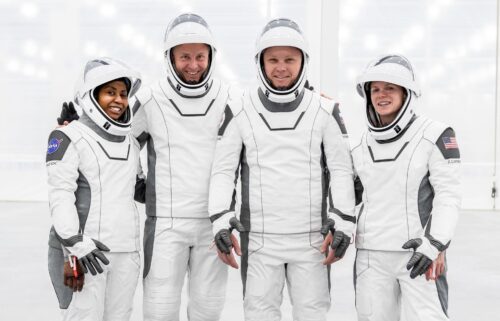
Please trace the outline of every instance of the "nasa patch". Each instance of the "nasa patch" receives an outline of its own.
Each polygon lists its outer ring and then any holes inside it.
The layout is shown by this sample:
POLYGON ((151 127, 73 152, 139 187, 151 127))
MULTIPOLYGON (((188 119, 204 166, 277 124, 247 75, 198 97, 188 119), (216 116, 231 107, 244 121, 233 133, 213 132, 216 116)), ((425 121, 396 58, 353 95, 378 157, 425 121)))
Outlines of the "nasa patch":
POLYGON ((67 149, 71 142, 70 138, 62 132, 58 130, 54 130, 51 134, 48 140, 48 144, 46 158, 46 162, 57 161, 62 160, 63 157, 67 149))
POLYGON ((63 138, 57 139, 59 138, 53 138, 49 140, 47 152, 48 155, 52 154, 58 150, 63 140, 63 138))

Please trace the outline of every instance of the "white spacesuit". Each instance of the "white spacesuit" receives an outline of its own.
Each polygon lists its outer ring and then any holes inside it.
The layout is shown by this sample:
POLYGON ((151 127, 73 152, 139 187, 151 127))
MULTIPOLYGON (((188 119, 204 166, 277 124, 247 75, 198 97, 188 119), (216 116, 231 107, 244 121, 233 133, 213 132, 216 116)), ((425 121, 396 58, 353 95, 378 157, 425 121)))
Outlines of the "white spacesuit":
POLYGON ((217 79, 211 78, 216 51, 211 32, 203 18, 193 14, 183 14, 171 22, 165 34, 165 54, 168 76, 136 94, 137 103, 134 107, 135 114, 132 132, 142 145, 147 144, 147 162, 148 168, 145 197, 147 219, 145 225, 144 248, 145 257, 143 310, 145 320, 178 320, 182 288, 186 271, 188 274, 188 316, 190 320, 219 320, 224 305, 227 276, 227 267, 218 260, 215 250, 209 248, 213 239, 208 213, 208 194, 210 173, 219 125, 229 96, 229 87, 217 79), (210 60, 208 68, 199 82, 195 84, 185 82, 176 70, 171 51, 180 44, 207 44, 210 48, 210 60))
POLYGON ((135 179, 138 168, 139 144, 130 134, 132 113, 128 106, 120 119, 114 120, 105 113, 97 101, 98 87, 114 80, 123 80, 127 85, 129 98, 140 86, 139 75, 120 62, 105 57, 87 62, 75 99, 84 112, 79 120, 57 129, 50 134, 46 159, 50 208, 53 224, 49 239, 49 271, 64 314, 64 320, 128 320, 131 314, 133 298, 140 269, 139 216, 133 199, 135 179), (83 291, 72 293, 70 288, 63 288, 63 250, 72 256, 76 256, 83 265, 95 275, 87 274, 83 291), (109 258, 109 265, 101 267, 96 258, 106 263, 109 258), (109 251, 104 254, 100 250, 109 251))
POLYGON ((280 320, 283 285, 287 282, 293 308, 294 320, 324 320, 330 306, 329 283, 329 268, 321 263, 325 257, 319 250, 324 238, 320 231, 327 218, 333 218, 338 229, 349 235, 354 231, 354 198, 352 166, 346 132, 340 116, 337 103, 324 99, 304 87, 308 56, 305 41, 296 23, 287 19, 276 19, 267 24, 257 43, 256 61, 261 86, 245 93, 243 99, 230 101, 220 128, 210 186, 209 212, 213 223, 213 232, 216 237, 218 232, 230 227, 229 221, 235 216, 235 182, 241 170, 241 198, 240 221, 248 232, 241 233, 242 259, 242 278, 244 290, 245 320, 280 320), (288 89, 276 89, 268 79, 263 69, 261 56, 265 49, 278 46, 295 47, 301 51, 303 64, 296 81, 288 89), (330 205, 326 204, 328 189, 326 165, 330 175, 330 205))
POLYGON ((445 274, 435 282, 429 282, 419 275, 427 270, 424 263, 428 264, 437 257, 438 253, 447 248, 453 235, 457 222, 460 203, 459 180, 459 152, 454 132, 450 127, 415 114, 416 101, 420 91, 410 64, 404 57, 389 54, 372 62, 358 79, 358 91, 365 99, 368 130, 353 149, 352 154, 356 173, 363 187, 362 194, 363 205, 358 216, 356 240, 357 253, 355 269, 356 304, 359 320, 382 321, 399 320, 402 310, 406 320, 447 320, 447 286, 445 274), (402 86, 406 99, 393 122, 382 127, 370 97, 370 83, 374 81, 381 81, 402 86), (414 244, 413 251, 408 251, 408 244, 414 244), (408 264, 411 257, 415 264, 408 264), (411 274, 406 269, 412 269, 411 274))

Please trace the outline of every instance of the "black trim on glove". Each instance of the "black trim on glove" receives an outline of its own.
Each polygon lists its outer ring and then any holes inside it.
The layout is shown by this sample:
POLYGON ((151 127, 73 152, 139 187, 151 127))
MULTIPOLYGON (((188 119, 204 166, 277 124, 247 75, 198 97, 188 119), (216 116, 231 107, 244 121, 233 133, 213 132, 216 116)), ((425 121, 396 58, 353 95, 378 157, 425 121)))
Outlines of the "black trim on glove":
POLYGON ((335 252, 334 256, 338 258, 342 258, 345 254, 347 249, 350 244, 351 238, 341 231, 334 228, 335 224, 335 220, 328 218, 323 226, 322 226, 320 231, 322 235, 326 237, 330 231, 332 234, 332 240, 331 247, 335 252))
POLYGON ((406 266, 407 270, 411 270, 410 277, 413 279, 420 275, 424 274, 431 265, 433 261, 425 255, 423 253, 417 252, 417 248, 422 245, 422 239, 416 238, 417 239, 412 239, 406 242, 402 247, 404 249, 412 249, 415 251, 406 266))
POLYGON ((222 229, 217 232, 214 238, 214 242, 219 250, 220 251, 225 254, 230 254, 233 246, 231 239, 231 234, 233 229, 235 229, 239 232, 245 232, 245 229, 241 222, 235 217, 232 217, 229 221, 230 227, 227 229, 222 229))
POLYGON ((104 265, 108 265, 109 261, 105 255, 100 251, 110 251, 109 248, 99 241, 92 239, 96 246, 96 249, 79 259, 80 264, 81 262, 82 269, 86 274, 89 270, 92 275, 96 275, 98 273, 102 273, 103 271, 102 267, 96 259, 99 259, 104 265))
POLYGON ((63 125, 65 121, 70 122, 74 120, 78 120, 79 116, 74 106, 73 102, 64 102, 61 109, 60 117, 57 118, 57 122, 59 125, 63 125))
POLYGON ((331 248, 335 250, 335 254, 334 256, 338 258, 342 258, 345 255, 346 251, 350 244, 351 238, 341 231, 337 230, 333 233, 333 240, 331 244, 331 248))

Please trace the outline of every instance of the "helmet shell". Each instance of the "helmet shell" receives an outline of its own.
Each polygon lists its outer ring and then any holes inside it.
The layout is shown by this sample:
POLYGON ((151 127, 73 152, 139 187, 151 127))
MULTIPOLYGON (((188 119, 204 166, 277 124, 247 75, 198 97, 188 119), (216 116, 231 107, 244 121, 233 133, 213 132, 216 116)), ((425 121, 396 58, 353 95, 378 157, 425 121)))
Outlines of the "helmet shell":
POLYGON ((131 128, 133 114, 128 105, 120 120, 114 120, 106 114, 94 97, 94 92, 96 88, 111 81, 123 78, 128 79, 128 98, 132 97, 141 86, 141 75, 136 71, 131 69, 124 63, 116 59, 105 57, 88 60, 83 72, 76 85, 75 96, 75 101, 89 117, 95 123, 102 129, 112 135, 119 136, 124 136, 128 134, 131 128))
POLYGON ((268 98, 270 100, 276 103, 287 103, 295 100, 304 89, 304 85, 307 79, 307 69, 309 56, 307 43, 300 28, 296 22, 286 18, 278 18, 267 23, 256 42, 255 51, 255 61, 257 69, 259 83, 259 87, 268 98), (281 90, 274 88, 265 73, 262 58, 263 52, 268 48, 277 46, 288 46, 297 48, 302 51, 303 63, 300 73, 292 87, 285 90, 281 90))
POLYGON ((210 89, 212 82, 211 76, 214 67, 216 47, 214 39, 207 23, 201 16, 191 13, 184 13, 173 19, 167 28, 164 39, 164 47, 165 61, 167 69, 167 76, 170 83, 175 90, 181 95, 188 97, 198 97, 203 95, 210 89), (191 43, 203 43, 209 46, 210 50, 210 61, 206 71, 199 83, 195 84, 189 84, 185 82, 179 76, 172 60, 171 53, 174 47, 183 44, 189 44, 191 43))
POLYGON ((356 88, 359 95, 365 99, 366 115, 366 121, 370 134, 377 140, 382 141, 391 139, 397 137, 408 126, 415 114, 415 101, 420 95, 420 87, 416 79, 412 66, 408 59, 401 55, 393 54, 382 56, 370 62, 364 71, 357 79, 357 84, 356 88), (372 81, 381 81, 395 84, 405 89, 406 93, 406 98, 394 120, 389 125, 381 126, 376 112, 371 101, 370 90, 369 86, 372 81))

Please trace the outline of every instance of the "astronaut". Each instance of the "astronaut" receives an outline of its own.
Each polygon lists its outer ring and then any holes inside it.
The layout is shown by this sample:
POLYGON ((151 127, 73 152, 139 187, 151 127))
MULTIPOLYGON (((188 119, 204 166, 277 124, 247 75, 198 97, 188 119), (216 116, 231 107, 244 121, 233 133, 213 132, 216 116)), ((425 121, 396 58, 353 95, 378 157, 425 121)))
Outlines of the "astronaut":
POLYGON ((226 264, 234 262, 233 248, 239 248, 238 242, 230 233, 237 225, 235 179, 241 174, 241 203, 239 220, 245 231, 240 237, 242 251, 241 268, 244 296, 245 320, 280 320, 283 287, 286 280, 293 308, 294 320, 324 320, 330 306, 329 281, 329 268, 322 250, 326 241, 335 245, 328 255, 342 257, 347 247, 354 228, 354 194, 352 165, 346 131, 340 113, 338 104, 304 88, 309 57, 306 42, 298 25, 293 21, 284 18, 271 21, 266 25, 256 43, 255 58, 260 86, 245 92, 243 98, 229 101, 219 132, 210 185, 209 212, 216 244, 226 264), (322 230, 329 236, 323 240, 322 230))
POLYGON ((178 320, 182 289, 187 271, 188 277, 188 291, 189 299, 187 311, 189 320, 219 320, 224 305, 227 276, 227 266, 218 260, 214 249, 210 249, 213 238, 208 213, 208 194, 210 174, 219 125, 230 94, 229 86, 211 76, 215 66, 216 48, 211 31, 203 18, 195 14, 181 14, 170 23, 165 34, 164 45, 167 76, 136 94, 137 102, 134 106, 135 115, 132 131, 142 147, 147 143, 147 162, 148 170, 145 190, 146 212, 147 216, 144 234, 144 289, 143 308, 145 320, 178 320))
POLYGON ((49 271, 65 320, 129 320, 131 313, 134 294, 140 270, 139 216, 133 199, 135 179, 139 161, 139 145, 131 135, 132 113, 127 100, 140 88, 140 75, 120 62, 109 58, 100 58, 87 62, 74 99, 83 110, 81 117, 68 125, 55 130, 50 134, 46 158, 49 193, 49 202, 53 225, 49 238, 49 271), (74 275, 72 281, 66 272, 71 264, 74 275), (84 279, 77 274, 89 272, 84 279), (71 285, 71 289, 62 284, 71 285))
POLYGON ((359 77, 357 83, 358 93, 365 99, 367 131, 352 151, 353 160, 359 183, 357 190, 361 191, 363 204, 358 217, 356 240, 357 253, 355 267, 356 306, 359 320, 383 321, 400 320, 401 314, 405 320, 447 320, 447 285, 445 273, 438 277, 436 281, 428 281, 422 276, 431 264, 449 245, 457 223, 460 200, 460 182, 459 177, 460 155, 454 131, 451 127, 416 114, 420 89, 410 62, 401 55, 386 55, 373 61, 359 77))

